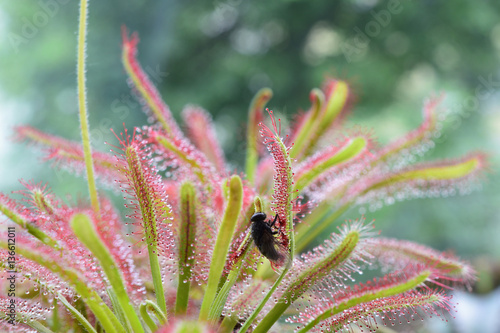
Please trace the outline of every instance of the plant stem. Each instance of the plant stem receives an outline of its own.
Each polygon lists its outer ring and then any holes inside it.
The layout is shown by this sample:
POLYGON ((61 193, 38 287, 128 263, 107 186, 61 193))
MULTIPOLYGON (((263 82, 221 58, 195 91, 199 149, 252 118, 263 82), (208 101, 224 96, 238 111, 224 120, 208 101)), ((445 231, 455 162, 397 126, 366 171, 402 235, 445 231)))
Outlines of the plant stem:
POLYGON ((224 216, 220 226, 213 252, 212 260, 210 268, 207 286, 200 311, 199 320, 207 320, 215 298, 226 260, 227 255, 235 227, 242 207, 243 186, 239 176, 235 175, 231 177, 229 185, 229 198, 224 216))
POLYGON ((150 262, 151 271, 156 298, 158 306, 164 314, 167 314, 166 304, 163 286, 162 283, 162 279, 161 272, 158 259, 157 251, 155 251, 156 247, 154 247, 148 244, 148 251, 150 262))
POLYGON ((275 282, 271 288, 259 305, 245 322, 241 328, 239 332, 242 333, 246 332, 250 327, 252 323, 260 312, 269 299, 277 288, 279 284, 280 284, 284 277, 290 269, 292 265, 287 265, 281 274, 275 282))
POLYGON ((251 241, 250 233, 248 233, 245 238, 239 250, 243 249, 241 255, 239 259, 233 266, 227 277, 227 279, 219 291, 213 303, 211 310, 209 314, 209 320, 216 322, 220 318, 223 308, 227 301, 228 296, 231 289, 234 285, 240 275, 242 267, 246 260, 247 256, 251 249, 250 245, 251 241))
POLYGON ((180 211, 181 209, 179 244, 179 259, 178 257, 179 271, 177 293, 175 308, 175 314, 185 314, 188 305, 192 271, 193 264, 195 260, 195 256, 194 245, 196 241, 196 201, 194 185, 186 181, 181 187, 180 196, 180 211))
MULTIPOLYGON (((123 332, 124 328, 115 315, 98 294, 95 290, 90 287, 87 283, 79 278, 78 274, 74 270, 64 268, 55 261, 51 260, 47 257, 24 248, 20 247, 18 249, 18 254, 31 261, 35 262, 51 271, 59 276, 68 283, 88 306, 102 326, 107 332, 114 333, 123 332)), ((7 243, 0 241, 0 248, 7 249, 7 243)))
POLYGON ((28 221, 6 205, 0 201, 0 212, 12 221, 18 225, 23 228, 30 234, 39 240, 44 244, 51 247, 56 250, 61 250, 61 248, 55 239, 54 239, 33 224, 28 222, 28 221))
POLYGON ((57 299, 59 299, 68 310, 89 333, 97 333, 97 332, 84 316, 83 316, 81 312, 80 312, 68 302, 64 296, 59 293, 57 295, 57 299))
POLYGON ((154 333, 157 329, 156 323, 154 322, 149 314, 149 311, 152 311, 155 315, 161 326, 162 325, 166 323, 167 323, 167 319, 165 315, 159 308, 155 303, 149 300, 146 300, 145 303, 141 304, 140 308, 140 312, 142 317, 144 321, 148 326, 151 330, 154 333))
POLYGON ((92 207, 95 213, 99 216, 99 204, 95 181, 93 163, 91 151, 88 121, 88 115, 86 107, 85 71, 85 61, 86 55, 85 51, 86 43, 86 35, 88 0, 81 0, 80 3, 79 26, 78 40, 77 63, 77 88, 78 92, 79 114, 81 129, 82 142, 84 154, 90 198, 92 207))
POLYGON ((78 238, 92 253, 99 261, 108 279, 109 283, 113 289, 119 306, 120 306, 125 318, 130 324, 135 333, 145 332, 129 297, 122 276, 114 259, 107 248, 99 237, 91 220, 86 214, 79 214, 74 215, 70 223, 73 230, 78 238))

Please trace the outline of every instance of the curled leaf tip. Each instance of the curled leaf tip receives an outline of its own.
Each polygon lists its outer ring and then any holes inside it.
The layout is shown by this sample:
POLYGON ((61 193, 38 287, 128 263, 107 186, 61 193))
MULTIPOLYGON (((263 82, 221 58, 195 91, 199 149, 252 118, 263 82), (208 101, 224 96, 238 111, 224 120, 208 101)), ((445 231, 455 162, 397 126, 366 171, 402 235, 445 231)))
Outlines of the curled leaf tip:
POLYGON ((256 196, 254 200, 254 206, 255 212, 263 212, 262 202, 260 198, 261 197, 256 196))

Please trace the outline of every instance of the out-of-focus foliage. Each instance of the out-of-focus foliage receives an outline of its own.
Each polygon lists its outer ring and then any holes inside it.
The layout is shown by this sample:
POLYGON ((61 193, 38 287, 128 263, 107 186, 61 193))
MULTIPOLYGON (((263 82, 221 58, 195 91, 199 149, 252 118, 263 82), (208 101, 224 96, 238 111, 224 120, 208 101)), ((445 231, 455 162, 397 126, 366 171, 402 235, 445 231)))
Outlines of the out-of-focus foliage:
MULTIPOLYGON (((234 167, 241 169, 243 165, 244 124, 249 102, 256 91, 265 86, 272 88, 275 94, 268 106, 278 113, 293 114, 295 110, 309 108, 308 94, 302 93, 320 85, 326 75, 348 79, 359 98, 349 119, 352 124, 377 128, 375 135, 382 142, 387 142, 415 127, 420 122, 422 101, 429 95, 444 92, 448 95, 444 105, 457 113, 447 122, 442 141, 431 153, 431 157, 459 156, 472 149, 482 149, 492 153, 492 174, 482 190, 466 197, 405 202, 366 215, 369 219, 376 218, 385 235, 414 239, 440 249, 453 247, 464 257, 484 254, 499 260, 500 213, 498 209, 500 178, 497 171, 500 121, 500 1, 382 1, 370 0, 336 1, 195 1, 112 0, 91 2, 88 53, 88 94, 91 130, 94 148, 108 150, 103 141, 115 142, 109 128, 120 129, 123 121, 128 128, 145 122, 140 106, 127 86, 120 60, 120 28, 123 24, 141 34, 139 57, 177 118, 185 103, 196 103, 210 111, 216 121, 218 136, 231 160, 241 162, 234 167)), ((13 180, 20 177, 32 177, 36 181, 50 181, 56 193, 81 192, 72 176, 62 172, 57 174, 42 165, 22 147, 5 141, 11 131, 6 126, 26 123, 67 138, 79 140, 75 76, 77 5, 73 0, 41 0, 36 2, 5 1, 0 4, 0 115, 6 122, 2 125, 1 158, 11 160, 13 171, 2 168, 2 190, 19 188, 13 180)), ((343 218, 360 216, 357 211, 349 211, 343 218)))

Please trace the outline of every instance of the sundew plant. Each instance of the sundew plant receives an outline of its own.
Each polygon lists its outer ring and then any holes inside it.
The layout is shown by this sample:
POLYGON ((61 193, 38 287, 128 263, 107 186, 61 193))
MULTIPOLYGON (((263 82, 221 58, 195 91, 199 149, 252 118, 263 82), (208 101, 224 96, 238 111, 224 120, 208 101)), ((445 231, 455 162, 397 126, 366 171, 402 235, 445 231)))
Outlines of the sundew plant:
POLYGON ((187 106, 182 113, 185 131, 181 129, 136 59, 138 36, 123 29, 123 65, 153 124, 140 128, 116 130, 116 142, 109 143, 110 152, 91 152, 86 107, 85 72, 86 0, 81 0, 77 76, 82 143, 74 143, 27 126, 17 128, 17 138, 43 148, 49 161, 87 177, 90 200, 71 206, 62 202, 42 183, 24 181, 21 201, 0 193, 0 210, 3 214, 0 242, 1 261, 0 327, 3 332, 239 332, 294 331, 335 332, 374 331, 381 327, 437 316, 446 320, 456 314, 449 290, 459 287, 471 288, 476 272, 463 260, 410 241, 383 238, 364 217, 344 223, 331 236, 324 233, 348 209, 355 206, 375 207, 413 198, 445 196, 469 193, 482 177, 487 164, 483 153, 472 153, 462 158, 415 164, 416 157, 430 149, 441 128, 440 98, 431 99, 424 104, 422 125, 387 146, 379 146, 367 131, 343 127, 353 93, 346 82, 327 78, 322 88, 310 92, 311 108, 294 119, 293 125, 286 129, 265 106, 272 96, 271 89, 261 89, 251 103, 248 117, 245 172, 234 171, 227 165, 209 114, 199 106, 187 106), (123 193, 127 216, 122 216, 103 192, 97 190, 96 181, 123 193), (312 240, 320 240, 322 244, 308 251, 312 240), (363 280, 365 270, 378 277, 363 280))

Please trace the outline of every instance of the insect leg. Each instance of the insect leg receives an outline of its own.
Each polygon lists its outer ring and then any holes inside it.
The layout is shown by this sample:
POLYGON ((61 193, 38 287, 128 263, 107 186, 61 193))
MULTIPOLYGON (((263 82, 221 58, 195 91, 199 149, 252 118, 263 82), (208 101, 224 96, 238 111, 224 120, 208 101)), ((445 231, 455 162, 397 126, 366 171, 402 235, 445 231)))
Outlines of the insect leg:
MULTIPOLYGON (((269 225, 271 229, 274 225, 275 227, 276 220, 279 219, 279 215, 277 213, 272 223, 269 225)), ((278 234, 278 231, 272 231, 272 233, 273 235, 278 234)))
POLYGON ((279 219, 279 215, 277 213, 273 221, 270 225, 270 227, 273 227, 275 224, 277 219, 279 219))

